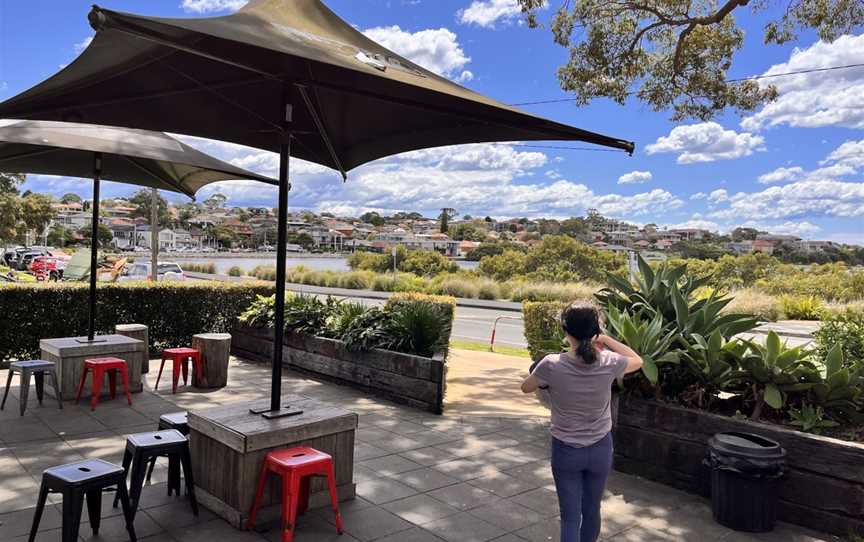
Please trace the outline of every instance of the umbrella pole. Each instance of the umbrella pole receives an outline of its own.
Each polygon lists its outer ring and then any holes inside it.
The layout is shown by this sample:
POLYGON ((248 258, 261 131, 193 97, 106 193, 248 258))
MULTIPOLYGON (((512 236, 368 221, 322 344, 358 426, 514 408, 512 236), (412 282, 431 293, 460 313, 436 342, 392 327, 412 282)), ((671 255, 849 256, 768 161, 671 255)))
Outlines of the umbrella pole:
POLYGON ((102 154, 96 151, 94 158, 93 198, 92 207, 91 242, 90 275, 89 300, 88 341, 93 343, 95 336, 96 302, 97 270, 97 262, 99 223, 100 191, 100 179, 102 171, 102 154))

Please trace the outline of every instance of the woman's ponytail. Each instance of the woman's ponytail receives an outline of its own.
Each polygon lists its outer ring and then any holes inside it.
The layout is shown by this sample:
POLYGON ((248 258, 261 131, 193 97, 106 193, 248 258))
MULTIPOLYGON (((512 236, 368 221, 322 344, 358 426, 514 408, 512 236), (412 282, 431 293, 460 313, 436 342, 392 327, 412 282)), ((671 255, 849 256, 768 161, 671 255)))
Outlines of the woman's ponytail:
POLYGON ((596 359, 596 352, 592 343, 591 340, 581 340, 575 352, 581 357, 584 362, 589 364, 593 363, 596 359))

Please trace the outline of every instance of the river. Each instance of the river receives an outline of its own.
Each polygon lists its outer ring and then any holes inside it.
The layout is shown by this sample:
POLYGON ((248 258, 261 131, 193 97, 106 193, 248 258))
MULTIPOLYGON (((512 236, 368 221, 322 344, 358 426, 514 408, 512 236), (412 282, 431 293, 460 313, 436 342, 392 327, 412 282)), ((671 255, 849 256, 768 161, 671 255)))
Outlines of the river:
MULTIPOLYGON (((182 267, 184 263, 215 264, 218 274, 227 274, 228 269, 234 266, 238 266, 245 271, 250 271, 258 265, 275 265, 275 255, 271 257, 258 256, 210 257, 205 256, 169 255, 160 255, 160 260, 173 261, 179 263, 182 267)), ((338 257, 297 257, 287 256, 286 261, 288 268, 301 265, 313 270, 320 271, 330 270, 335 271, 350 271, 346 258, 338 257)), ((459 260, 455 262, 463 269, 475 269, 479 262, 459 260)))

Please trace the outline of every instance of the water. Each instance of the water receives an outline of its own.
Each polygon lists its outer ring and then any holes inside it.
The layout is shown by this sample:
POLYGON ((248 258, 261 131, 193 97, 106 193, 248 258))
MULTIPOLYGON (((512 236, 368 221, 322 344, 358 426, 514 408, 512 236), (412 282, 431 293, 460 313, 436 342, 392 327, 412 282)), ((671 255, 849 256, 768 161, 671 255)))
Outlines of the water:
MULTIPOLYGON (((164 259, 179 263, 182 267, 184 263, 215 264, 218 274, 227 274, 228 269, 234 266, 238 266, 245 271, 250 271, 258 265, 266 265, 275 266, 275 255, 271 257, 191 257, 169 256, 164 259)), ((302 265, 314 271, 346 271, 350 270, 346 258, 336 257, 293 257, 289 256, 286 260, 288 268, 302 265)), ((462 269, 475 269, 480 263, 471 261, 458 261, 456 262, 462 269)))

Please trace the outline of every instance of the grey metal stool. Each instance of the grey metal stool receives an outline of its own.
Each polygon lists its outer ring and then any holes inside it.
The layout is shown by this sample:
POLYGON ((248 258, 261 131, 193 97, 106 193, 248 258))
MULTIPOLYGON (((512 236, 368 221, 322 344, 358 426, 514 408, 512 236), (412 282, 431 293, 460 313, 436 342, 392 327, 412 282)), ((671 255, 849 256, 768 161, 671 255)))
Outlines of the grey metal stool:
POLYGON ((20 416, 24 415, 28 399, 31 375, 35 376, 36 389, 38 401, 41 406, 44 395, 44 379, 46 372, 51 376, 53 389, 60 409, 63 408, 61 392, 54 362, 42 360, 32 360, 28 361, 18 361, 10 363, 4 395, 0 407, 0 411, 4 408, 13 376, 15 372, 21 373, 19 394, 20 416))

